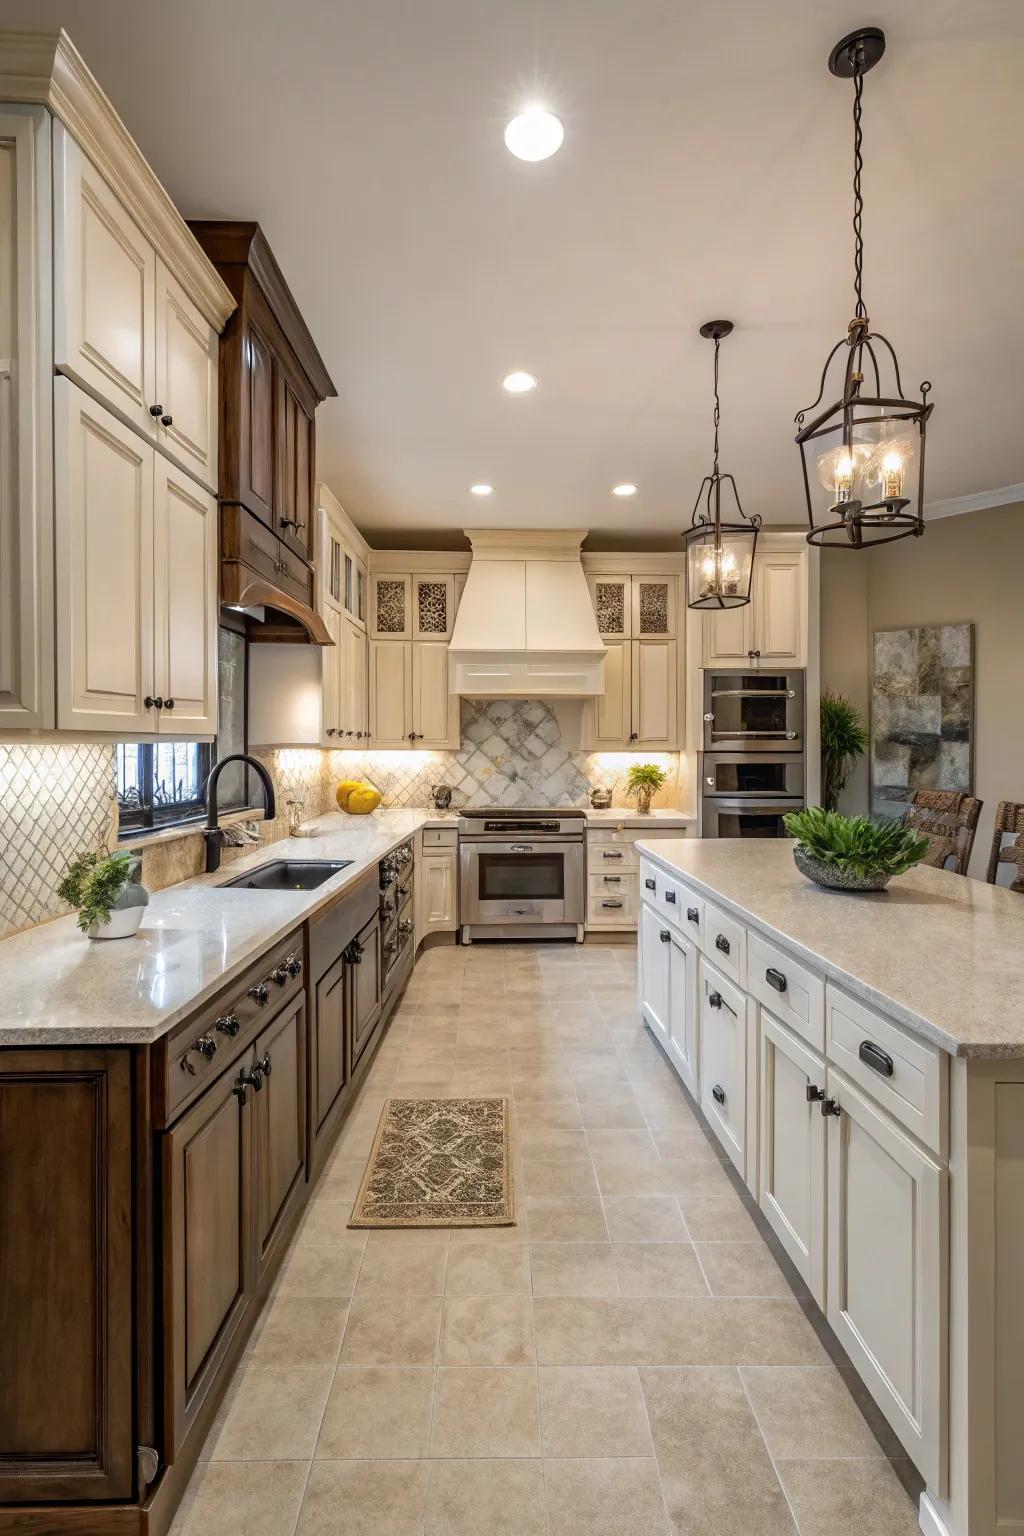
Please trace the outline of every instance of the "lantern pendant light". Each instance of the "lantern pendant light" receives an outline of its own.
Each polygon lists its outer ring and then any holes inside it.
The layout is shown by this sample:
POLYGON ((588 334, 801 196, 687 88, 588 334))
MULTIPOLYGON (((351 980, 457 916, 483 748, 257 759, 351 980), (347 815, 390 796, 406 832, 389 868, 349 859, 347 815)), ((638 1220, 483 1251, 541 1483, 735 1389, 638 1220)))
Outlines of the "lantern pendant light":
POLYGON ((691 518, 691 527, 683 534, 686 553, 688 607, 696 609, 719 609, 739 607, 750 602, 753 561, 761 519, 759 515, 748 516, 742 508, 733 476, 719 471, 719 352, 721 340, 733 331, 733 323, 728 320, 709 321, 700 327, 700 336, 714 341, 714 454, 712 474, 702 480, 691 518), (721 496, 723 483, 728 483, 740 521, 722 522, 721 496))
POLYGON ((872 331, 862 295, 863 253, 861 173, 863 164, 861 128, 863 77, 885 53, 884 32, 867 26, 843 38, 830 53, 829 70, 838 77, 853 80, 854 172, 853 180, 854 284, 855 307, 846 335, 831 349, 823 369, 817 399, 796 416, 809 524, 808 543, 855 549, 923 534, 925 425, 932 409, 929 381, 922 382, 919 401, 905 399, 896 354, 886 336, 872 331), (834 403, 817 413, 830 382, 830 370, 841 393, 834 403))

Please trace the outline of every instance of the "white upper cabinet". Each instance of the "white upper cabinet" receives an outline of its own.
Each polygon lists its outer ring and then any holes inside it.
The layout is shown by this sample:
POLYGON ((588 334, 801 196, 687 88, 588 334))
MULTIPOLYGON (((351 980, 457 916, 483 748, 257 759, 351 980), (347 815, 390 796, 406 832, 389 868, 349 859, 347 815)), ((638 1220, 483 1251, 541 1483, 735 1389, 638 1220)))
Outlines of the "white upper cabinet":
POLYGON ((600 635, 606 641, 626 639, 631 638, 632 604, 630 582, 630 575, 593 574, 588 578, 600 635))
POLYGON ((670 750, 679 747, 678 664, 678 648, 675 640, 642 639, 631 642, 632 660, 632 733, 628 739, 634 746, 652 749, 670 750))
POLYGON ((374 748, 389 750, 410 748, 409 734, 412 729, 412 647, 410 643, 394 643, 371 641, 369 649, 369 694, 371 742, 374 748))
POLYGON ((407 640, 412 638, 412 577, 406 574, 389 573, 373 574, 371 578, 371 634, 374 639, 397 640, 407 640))
POLYGON ((365 742, 369 736, 367 709, 367 644, 365 630, 346 614, 341 620, 341 667, 342 673, 340 731, 346 745, 365 742))
POLYGON ((37 209, 47 207, 50 183, 50 119, 40 107, 0 108, 0 730, 53 727, 52 534, 50 511, 52 496, 52 375, 49 295, 50 227, 48 218, 37 217, 37 209))
POLYGON ((587 575, 600 635, 606 646, 604 693, 587 705, 587 744, 591 750, 676 750, 681 747, 680 642, 677 636, 677 575, 622 574, 593 570, 587 575))
POLYGON ((158 733, 171 736, 215 734, 217 727, 217 503, 214 497, 160 455, 154 457, 154 694, 164 700, 157 713, 158 733))
POLYGON ((755 554, 750 603, 736 608, 704 612, 703 663, 705 668, 777 670, 803 668, 807 663, 807 549, 765 547, 763 538, 755 554))
POLYGON ((156 419, 158 443, 166 454, 212 490, 217 488, 218 379, 218 335, 161 259, 157 259, 156 273, 155 355, 156 399, 152 404, 162 406, 156 419))
POLYGON ((415 575, 412 579, 412 616, 413 638, 425 641, 446 641, 450 639, 454 622, 455 602, 455 575, 415 575))
POLYGON ((677 580, 675 576, 633 575, 631 579, 631 597, 632 603, 631 634, 633 639, 670 637, 676 635, 676 622, 677 580))
POLYGON ((755 651, 753 612, 750 603, 739 607, 704 612, 704 648, 703 663, 706 668, 721 668, 728 669, 752 666, 755 651))
POLYGON ((330 747, 339 745, 339 737, 341 733, 342 678, 343 672, 343 617, 338 608, 329 603, 322 607, 321 612, 332 643, 323 647, 320 654, 322 699, 321 718, 322 745, 330 747))
POLYGON ((615 750, 629 740, 632 729, 632 648, 629 641, 608 640, 605 661, 605 691, 593 701, 591 707, 590 746, 596 750, 615 750))
POLYGON ((411 744, 416 749, 458 748, 460 697, 449 693, 447 647, 425 643, 412 645, 412 729, 414 738, 411 744))

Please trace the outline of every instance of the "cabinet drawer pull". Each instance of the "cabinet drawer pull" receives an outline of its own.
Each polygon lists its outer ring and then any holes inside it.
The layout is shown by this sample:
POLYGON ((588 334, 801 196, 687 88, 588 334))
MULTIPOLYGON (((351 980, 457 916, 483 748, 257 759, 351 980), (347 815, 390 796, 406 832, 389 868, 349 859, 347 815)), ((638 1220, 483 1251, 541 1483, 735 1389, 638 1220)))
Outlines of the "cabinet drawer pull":
POLYGON ((205 1033, 196 1040, 191 1048, 199 1053, 208 1061, 212 1059, 216 1052, 217 1048, 217 1043, 211 1035, 205 1033))
POLYGON ((248 996, 256 1002, 261 1007, 265 1006, 269 998, 269 985, 264 981, 254 985, 248 989, 248 996))
POLYGON ((624 856, 621 851, 610 851, 602 850, 602 857, 605 859, 621 860, 624 856))
POLYGON ((160 416, 160 422, 163 427, 168 428, 173 424, 173 417, 169 414, 165 413, 160 416))
POLYGON ((661 930, 659 935, 661 943, 669 943, 671 940, 671 933, 667 930, 661 930))
POLYGON ((363 948, 356 939, 353 939, 346 948, 343 953, 343 957, 346 962, 350 964, 357 964, 361 963, 363 952, 363 948))
POLYGON ((725 954, 730 954, 730 941, 721 933, 715 938, 715 948, 725 954))
POLYGON ((665 901, 669 904, 676 904, 677 898, 676 892, 672 891, 667 891, 665 894, 665 901))
POLYGON ((695 907, 688 907, 686 914, 688 920, 693 923, 699 923, 699 909, 695 907))
POLYGON ((822 1102, 826 1097, 825 1089, 809 1082, 806 1087, 806 1098, 808 1103, 822 1102))
POLYGON ((858 1051, 859 1059, 879 1074, 888 1077, 894 1076, 894 1062, 892 1057, 872 1041, 865 1040, 860 1043, 858 1051))
POLYGON ((766 979, 769 985, 781 994, 787 990, 787 980, 784 974, 775 968, 769 967, 765 973, 766 979))
POLYGON ((724 1106, 726 1097, 725 1091, 721 1086, 716 1084, 712 1089, 712 1096, 718 1104, 724 1106))
POLYGON ((240 1022, 236 1014, 232 1012, 215 1020, 215 1028, 224 1034, 232 1038, 236 1036, 240 1029, 240 1022))
POLYGON ((610 883, 617 884, 621 883, 622 877, 620 876, 603 876, 603 883, 610 883))
POLYGON ((272 1068, 271 1059, 267 1051, 262 1059, 257 1065, 258 1070, 265 1076, 269 1077, 272 1068))
POLYGON ((723 1000, 721 995, 718 991, 714 991, 708 994, 708 1001, 710 1008, 719 1009, 723 1006, 723 1000))
POLYGON ((644 883, 647 890, 656 890, 656 881, 650 878, 646 878, 644 883))
POLYGON ((822 1117, 839 1117, 841 1113, 841 1108, 838 1101, 832 1098, 823 1098, 820 1106, 822 1117))
POLYGON ((602 908, 621 909, 624 903, 620 900, 604 900, 601 904, 602 908))
POLYGON ((149 414, 155 418, 161 416, 163 413, 163 405, 159 403, 149 406, 149 414))

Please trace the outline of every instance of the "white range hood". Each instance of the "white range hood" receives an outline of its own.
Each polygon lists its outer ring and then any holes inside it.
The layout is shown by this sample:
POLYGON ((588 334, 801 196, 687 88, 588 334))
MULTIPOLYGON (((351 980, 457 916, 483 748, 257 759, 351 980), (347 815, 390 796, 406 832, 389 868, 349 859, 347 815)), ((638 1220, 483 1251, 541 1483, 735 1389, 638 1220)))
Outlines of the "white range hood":
POLYGON ((449 691, 474 698, 582 698, 603 694, 605 647, 599 634, 588 584, 580 560, 580 547, 587 530, 464 530, 472 545, 472 561, 456 616, 449 652, 449 691))

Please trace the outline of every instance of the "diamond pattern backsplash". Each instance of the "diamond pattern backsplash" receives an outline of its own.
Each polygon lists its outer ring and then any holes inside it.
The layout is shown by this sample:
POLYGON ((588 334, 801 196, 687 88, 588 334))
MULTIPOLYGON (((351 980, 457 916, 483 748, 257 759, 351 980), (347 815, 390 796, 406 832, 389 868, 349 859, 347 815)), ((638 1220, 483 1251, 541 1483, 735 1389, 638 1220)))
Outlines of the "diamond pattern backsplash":
POLYGON ((507 700, 475 701, 461 700, 461 746, 459 752, 330 752, 329 765, 332 786, 342 778, 365 778, 379 790, 387 807, 429 807, 431 786, 443 782, 453 789, 453 806, 587 804, 590 790, 595 784, 611 789, 615 806, 629 805, 624 793, 627 767, 633 760, 655 761, 668 773, 668 782, 654 803, 674 807, 678 797, 678 756, 674 753, 590 753, 571 750, 563 741, 557 718, 548 704, 538 700, 507 700))
POLYGON ((105 846, 113 824, 115 788, 114 751, 112 745, 64 745, 0 746, 0 937, 66 911, 55 892, 70 858, 84 850, 105 846))

